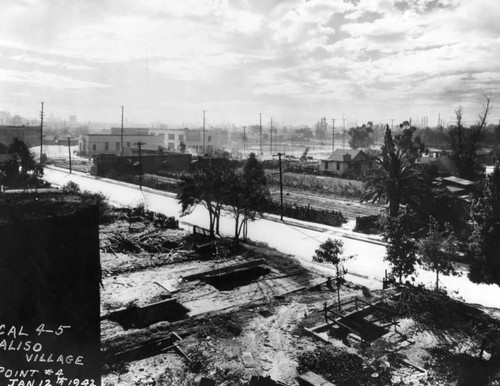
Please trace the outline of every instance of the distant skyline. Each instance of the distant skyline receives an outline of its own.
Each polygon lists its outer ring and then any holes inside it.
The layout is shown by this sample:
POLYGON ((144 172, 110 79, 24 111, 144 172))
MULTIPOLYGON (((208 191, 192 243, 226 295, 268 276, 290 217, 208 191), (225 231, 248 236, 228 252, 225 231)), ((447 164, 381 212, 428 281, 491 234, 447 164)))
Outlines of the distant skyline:
POLYGON ((277 126, 306 124, 311 126, 323 116, 340 126, 342 121, 399 123, 412 117, 428 117, 429 125, 436 126, 439 112, 446 123, 452 121, 455 108, 462 104, 466 122, 476 121, 485 94, 491 94, 494 107, 489 122, 497 124, 500 117, 500 1, 492 0, 140 0, 3 0, 0 16, 0 110, 32 118, 38 116, 41 101, 45 101, 45 113, 64 118, 77 114, 79 121, 120 122, 122 104, 128 121, 148 124, 159 121, 175 124, 202 122, 202 111, 207 110, 207 125, 221 124, 252 125, 259 123, 259 112, 266 127, 271 117, 277 126))

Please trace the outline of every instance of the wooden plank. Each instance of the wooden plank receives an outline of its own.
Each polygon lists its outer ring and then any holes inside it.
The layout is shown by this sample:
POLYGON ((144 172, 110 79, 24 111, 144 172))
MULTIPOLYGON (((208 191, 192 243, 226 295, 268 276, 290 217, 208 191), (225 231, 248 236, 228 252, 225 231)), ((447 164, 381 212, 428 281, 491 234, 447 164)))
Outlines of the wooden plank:
POLYGON ((255 362, 251 353, 247 351, 246 351, 242 353, 242 360, 246 368, 252 368, 256 367, 255 362))
POLYGON ((312 386, 334 386, 336 385, 326 380, 321 376, 311 371, 309 371, 303 374, 302 374, 297 377, 302 383, 300 384, 304 384, 312 386))

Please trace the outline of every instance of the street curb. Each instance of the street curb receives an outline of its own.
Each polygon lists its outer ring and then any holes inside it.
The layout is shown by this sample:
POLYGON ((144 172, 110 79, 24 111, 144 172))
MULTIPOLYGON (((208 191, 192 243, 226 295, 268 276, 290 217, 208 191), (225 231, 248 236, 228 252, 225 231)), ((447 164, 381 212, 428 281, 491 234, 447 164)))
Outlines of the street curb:
MULTIPOLYGON (((176 198, 177 197, 176 193, 168 192, 157 190, 147 187, 143 187, 142 189, 137 185, 117 180, 95 176, 91 175, 87 173, 73 171, 72 174, 77 174, 82 177, 97 181, 101 181, 110 183, 137 190, 160 195, 172 198, 176 198)), ((70 174, 68 169, 55 166, 47 166, 48 169, 52 169, 56 170, 70 174)))

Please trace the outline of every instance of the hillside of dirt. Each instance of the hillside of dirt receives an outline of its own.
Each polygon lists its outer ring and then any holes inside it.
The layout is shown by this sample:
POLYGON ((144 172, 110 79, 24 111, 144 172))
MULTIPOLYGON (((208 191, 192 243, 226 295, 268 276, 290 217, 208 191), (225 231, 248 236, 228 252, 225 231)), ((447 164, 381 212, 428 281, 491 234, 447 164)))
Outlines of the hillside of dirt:
POLYGON ((473 379, 474 385, 499 384, 500 346, 498 311, 480 309, 449 298, 446 294, 413 287, 396 287, 374 291, 348 283, 340 287, 340 305, 335 283, 322 273, 302 267, 293 257, 267 247, 249 242, 234 246, 229 239, 211 240, 202 234, 189 234, 176 228, 175 222, 167 218, 139 210, 133 211, 116 211, 114 223, 101 226, 101 260, 103 276, 101 295, 101 335, 103 359, 103 385, 198 385, 202 379, 211 379, 218 385, 248 385, 252 377, 264 377, 278 385, 299 386, 298 375, 312 372, 337 385, 447 385, 473 379))

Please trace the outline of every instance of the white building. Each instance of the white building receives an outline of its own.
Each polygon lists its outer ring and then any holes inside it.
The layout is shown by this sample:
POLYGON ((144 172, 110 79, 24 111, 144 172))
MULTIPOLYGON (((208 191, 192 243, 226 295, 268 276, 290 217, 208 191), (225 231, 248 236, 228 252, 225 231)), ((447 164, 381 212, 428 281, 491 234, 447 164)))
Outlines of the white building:
MULTIPOLYGON (((121 143, 122 138, 121 134, 86 134, 79 137, 79 154, 85 156, 91 157, 97 154, 113 154, 118 155, 122 154, 121 143)), ((139 143, 141 143, 141 149, 147 151, 158 151, 164 148, 165 139, 163 134, 123 134, 123 154, 128 155, 138 151, 139 143)))
POLYGON ((164 146, 170 151, 182 151, 182 144, 185 145, 185 152, 196 154, 208 153, 209 154, 219 151, 228 143, 228 134, 226 131, 218 130, 205 130, 205 134, 202 128, 193 130, 186 128, 182 129, 177 129, 155 130, 155 132, 164 134, 165 138, 164 146), (203 138, 205 135, 205 141, 203 138))

